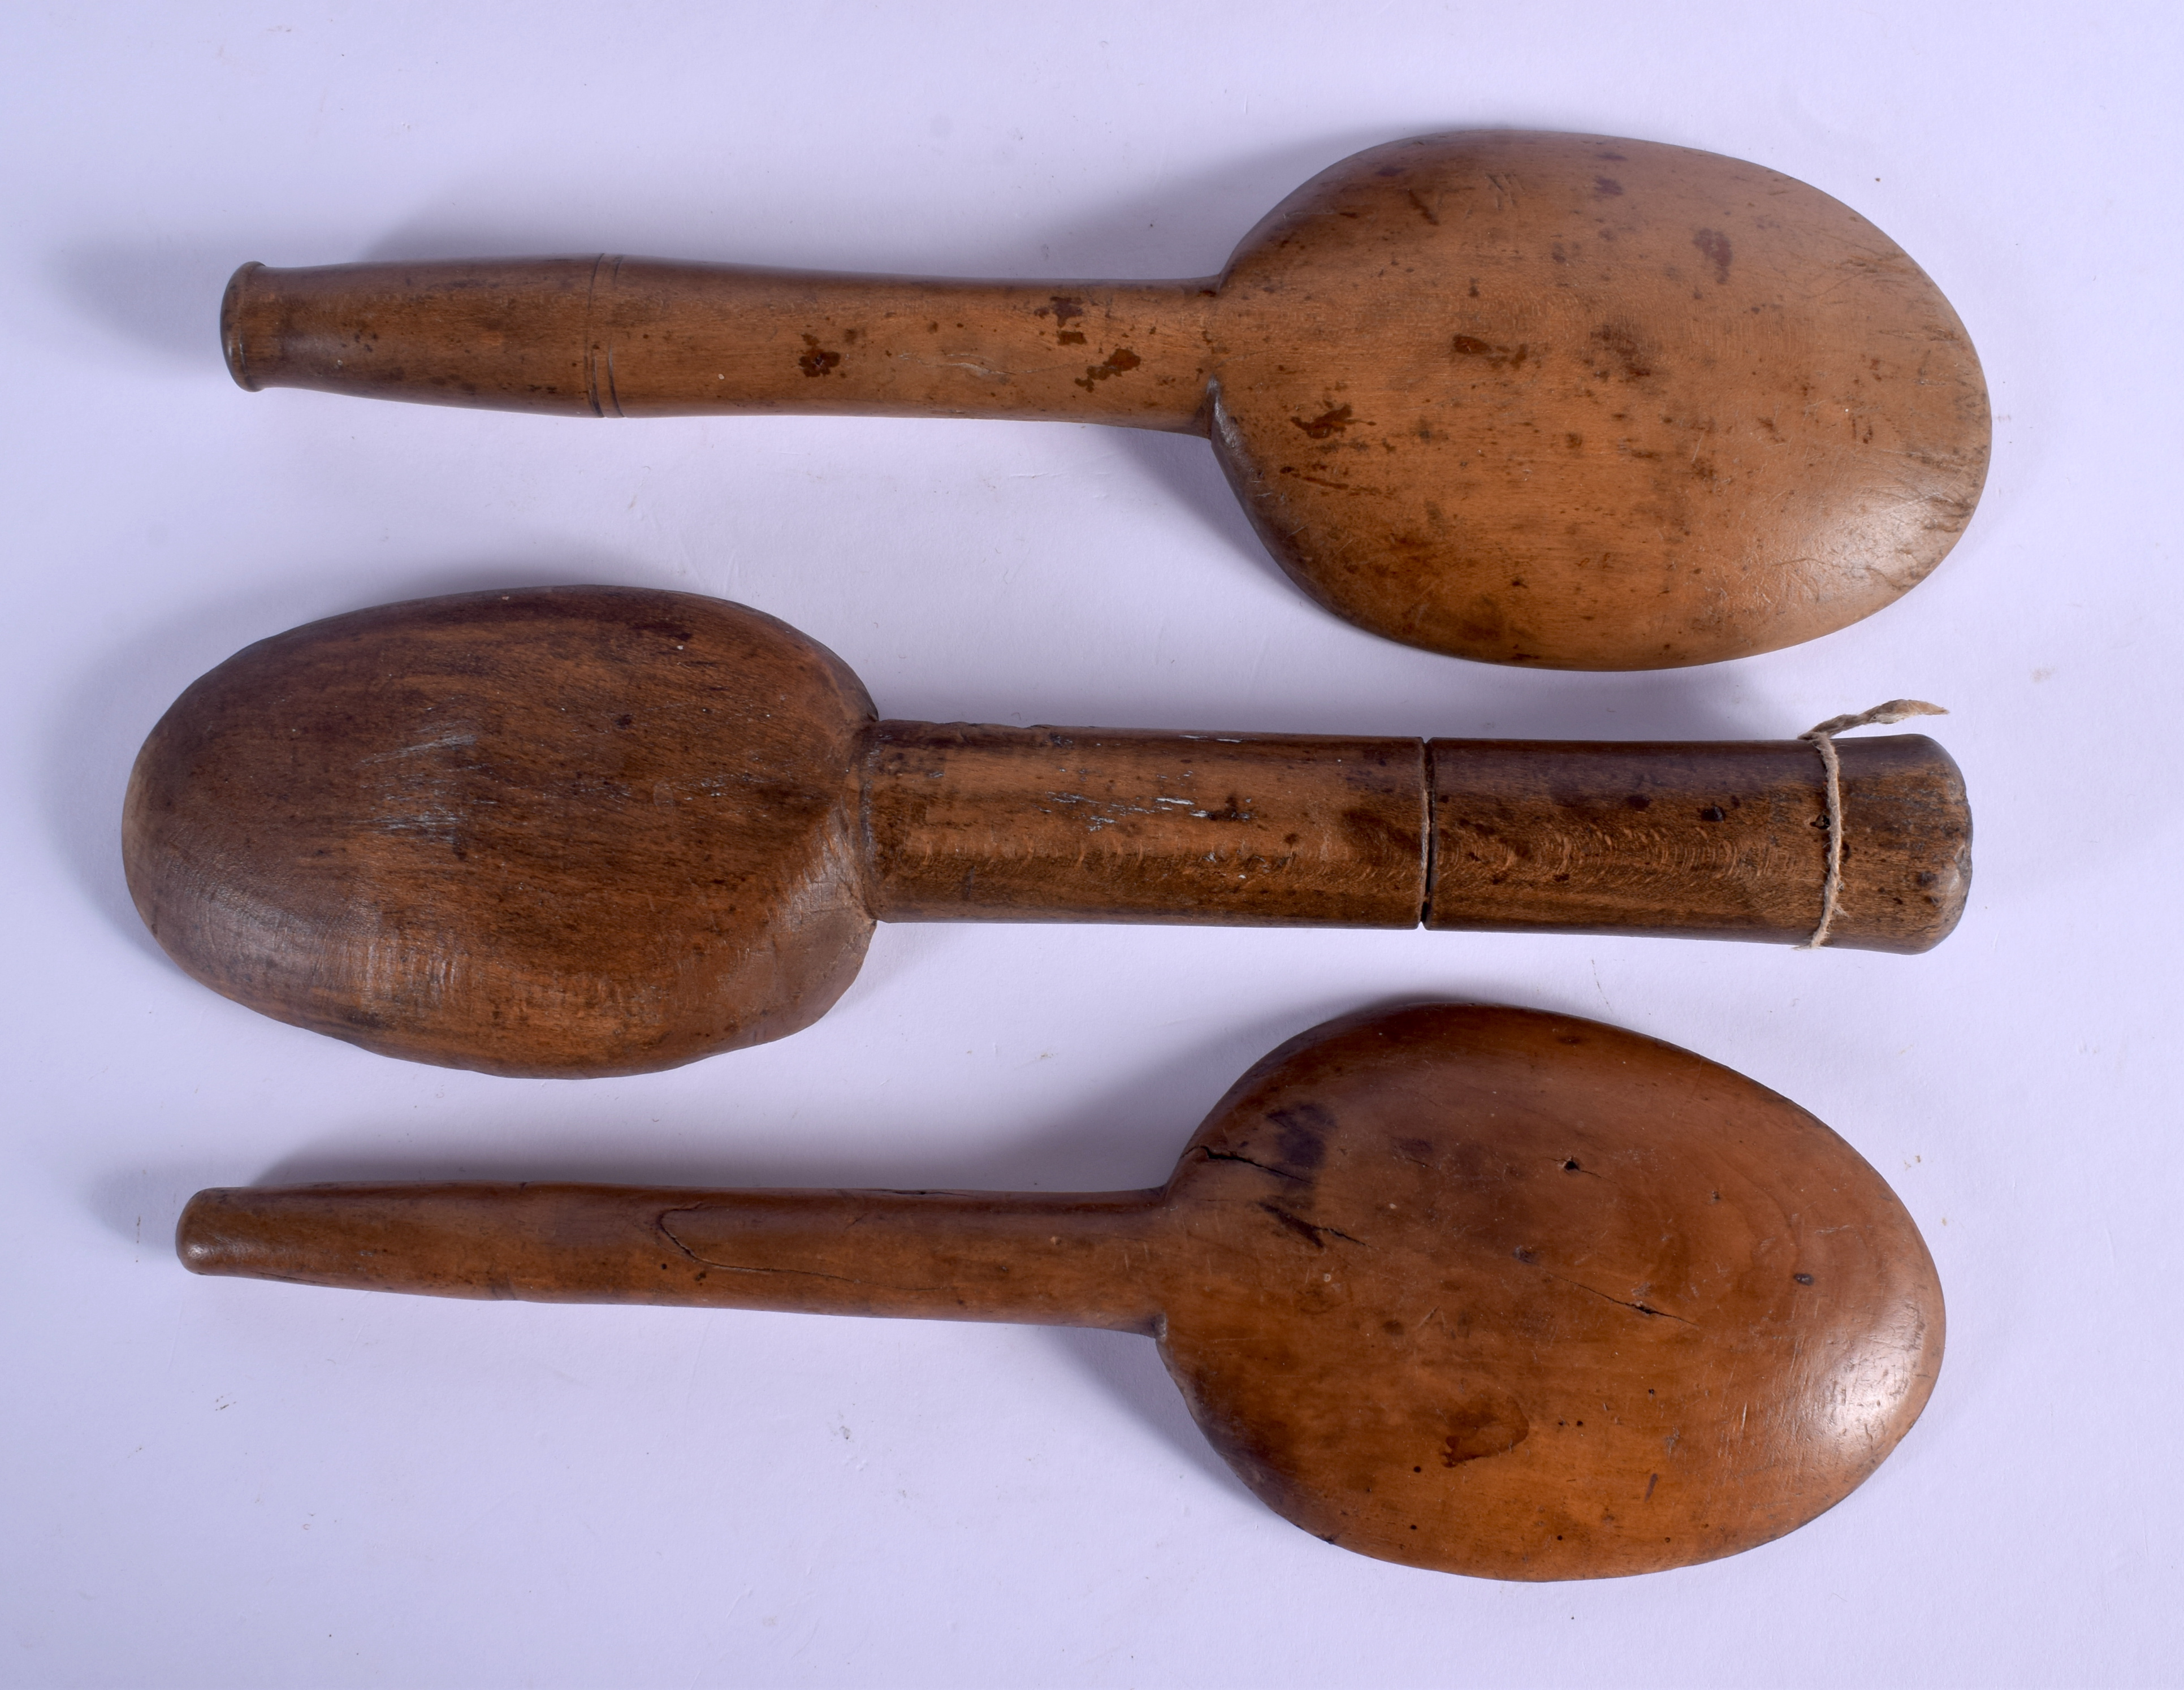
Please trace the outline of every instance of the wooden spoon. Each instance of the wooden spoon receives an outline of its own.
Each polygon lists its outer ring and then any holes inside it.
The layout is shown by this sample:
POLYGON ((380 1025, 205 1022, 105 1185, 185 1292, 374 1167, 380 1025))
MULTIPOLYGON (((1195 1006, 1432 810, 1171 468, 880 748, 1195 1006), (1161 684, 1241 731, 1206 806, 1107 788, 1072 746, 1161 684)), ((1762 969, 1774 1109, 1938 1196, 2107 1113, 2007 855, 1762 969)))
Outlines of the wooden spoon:
POLYGON ((617 256, 239 270, 223 305, 223 341, 237 382, 596 417, 751 410, 1060 419, 1206 434, 1267 547, 1309 595, 1365 628, 1409 644, 1484 661, 1585 670, 1671 667, 1766 652, 1835 630, 1890 603, 1936 566, 1968 522, 1986 474, 1990 416, 1980 364, 1947 300, 1900 248, 1844 205, 1792 178, 1717 155, 1635 141, 1512 131, 1464 131, 1379 146, 1334 165, 1290 196, 1243 241, 1221 276, 1177 282, 963 282, 822 275, 617 256))
MULTIPOLYGON (((832 653, 773 619, 725 601, 670 592, 588 586, 459 595, 343 615, 257 644, 192 685, 153 730, 136 763, 125 813, 124 856, 138 910, 167 951, 198 979, 264 1012, 393 1055, 510 1074, 641 1073, 783 1035, 822 1014, 855 975, 876 919, 1093 920, 1671 934, 1799 943, 1818 923, 1829 862, 1824 763, 1814 745, 1790 741, 1670 745, 1371 739, 877 722, 864 689, 832 653)), ((1909 734, 1842 744, 1842 878, 1830 943, 1905 952, 1929 948, 1954 926, 1968 889, 1970 818, 1956 766, 1932 740, 1909 734)))
POLYGON ((1692 1565, 1767 1542, 1836 1504, 1877 1467, 1921 1412, 1942 1355, 1942 1292, 1919 1230, 1881 1178, 1832 1131, 1786 1099, 1695 1054, 1597 1023, 1514 1008, 1436 1005, 1345 1018, 1302 1035, 1254 1067, 1206 1119, 1165 1189, 1098 1194, 687 1190, 525 1183, 336 1185, 200 1191, 181 1218, 177 1251, 193 1271, 464 1297, 687 1305, 1101 1327, 1150 1334, 1202 1431, 1247 1485, 1284 1518, 1344 1548, 1427 1568, 1521 1581, 1608 1576, 1692 1565))

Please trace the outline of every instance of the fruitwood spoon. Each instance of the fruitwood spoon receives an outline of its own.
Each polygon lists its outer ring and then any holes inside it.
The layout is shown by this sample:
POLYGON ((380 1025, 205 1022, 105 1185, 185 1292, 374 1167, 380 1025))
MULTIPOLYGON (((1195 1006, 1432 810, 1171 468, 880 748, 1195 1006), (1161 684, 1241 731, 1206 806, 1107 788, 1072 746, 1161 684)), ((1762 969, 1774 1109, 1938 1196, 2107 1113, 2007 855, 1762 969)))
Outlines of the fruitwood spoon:
POLYGON ((1205 434, 1268 549, 1312 598, 1367 629, 1414 645, 1485 661, 1580 670, 1673 667, 1769 651, 1840 628, 1895 600, 1939 562, 1970 518, 1986 474, 1991 425, 1982 373, 1962 324, 1931 281, 1875 227, 1824 192, 1762 167, 1680 148, 1592 137, 1477 130, 1409 140, 1359 153, 1306 183, 1246 237, 1220 276, 1167 282, 942 281, 818 274, 604 255, 239 270, 223 304, 222 338, 237 382, 585 416, 777 411, 1056 419, 1205 434))
POLYGON ((1304 1034, 1256 1065, 1206 1119, 1164 1189, 1098 1194, 692 1190, 527 1183, 331 1185, 200 1191, 182 1213, 176 1247, 194 1271, 473 1298, 676 1304, 1100 1327, 1151 1335, 1203 1432, 1246 1484, 1284 1518, 1344 1548, 1427 1568, 1513 1580, 1630 1575, 1708 1560, 1772 1540, 1833 1506, 1872 1472, 1918 1417, 1941 1363, 1944 1312, 1933 1266, 1914 1223, 1880 1177, 1831 1130, 1785 1098, 1695 1054, 1600 1023, 1532 1011, 1440 1005, 1349 1017, 1304 1034))
MULTIPOLYGON (((192 685, 153 730, 136 763, 125 813, 124 856, 138 910, 167 951, 198 979, 264 1012, 396 1056, 515 1074, 638 1073, 783 1035, 823 1013, 855 973, 876 919, 1088 920, 1674 934, 1798 943, 1816 930, 1830 870, 1825 763, 1814 745, 1791 741, 1681 745, 1372 739, 880 722, 857 679, 825 648, 757 611, 695 594, 593 586, 465 594, 343 615, 256 644, 192 685)), ((1949 932, 1967 895, 1970 823, 1960 775, 1931 739, 1906 734, 1841 745, 1841 871, 1830 944, 1919 951, 1949 932)))

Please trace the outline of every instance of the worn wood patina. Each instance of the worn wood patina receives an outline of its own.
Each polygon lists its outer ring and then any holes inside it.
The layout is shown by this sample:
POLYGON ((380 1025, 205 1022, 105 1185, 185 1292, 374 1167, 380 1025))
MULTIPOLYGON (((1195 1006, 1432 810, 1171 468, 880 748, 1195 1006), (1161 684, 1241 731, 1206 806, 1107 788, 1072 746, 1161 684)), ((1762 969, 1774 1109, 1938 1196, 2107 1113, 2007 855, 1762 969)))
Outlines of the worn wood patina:
POLYGON ((1604 137, 1488 131, 1409 139, 1356 154, 1305 184, 1247 236, 1218 277, 1165 282, 941 281, 816 274, 609 255, 240 270, 227 292, 222 336, 237 382, 586 417, 772 411, 1056 419, 1206 434, 1267 547, 1308 594, 1385 637, 1477 660, 1547 667, 1630 670, 1702 663, 1776 649, 1837 629, 1888 604, 1933 569, 1968 522, 1986 474, 1991 425, 1975 353, 1947 300, 1900 248, 1844 204, 1779 172, 1699 151, 1604 137))
MULTIPOLYGON (((1518 743, 881 722, 857 679, 827 650, 767 616, 712 598, 647 589, 573 586, 460 595, 346 614, 258 643, 192 685, 153 730, 136 763, 125 812, 124 856, 136 906, 165 950, 200 981, 264 1012, 396 1056, 513 1074, 644 1072, 783 1035, 823 1013, 855 974, 875 920, 1083 920, 1627 933, 1802 943, 1819 922, 1828 858, 1824 763, 1808 743, 1518 743)), ((1931 739, 1905 734, 1842 743, 1844 876, 1831 945, 1911 952, 1937 944, 1958 920, 1969 886, 1970 814, 1956 766, 1931 739)))
POLYGON ((693 1190, 534 1184, 331 1185, 199 1192, 181 1218, 177 1249, 195 1272, 465 1297, 665 1304, 1105 1327, 1151 1335, 1204 1433, 1251 1488, 1286 1519, 1342 1548, 1422 1567, 1518 1581, 1640 1574, 1730 1555, 1789 1531, 1841 1500, 1886 1459, 1924 1407, 1942 1358, 1944 1309, 1932 1263, 1914 1223, 1880 1177, 1831 1130, 1783 1097, 1692 1053, 1597 1023, 1506 1007, 1425 1006, 1346 1018, 1301 1035, 1252 1068, 1212 1113, 1163 1189, 1098 1194, 693 1190))

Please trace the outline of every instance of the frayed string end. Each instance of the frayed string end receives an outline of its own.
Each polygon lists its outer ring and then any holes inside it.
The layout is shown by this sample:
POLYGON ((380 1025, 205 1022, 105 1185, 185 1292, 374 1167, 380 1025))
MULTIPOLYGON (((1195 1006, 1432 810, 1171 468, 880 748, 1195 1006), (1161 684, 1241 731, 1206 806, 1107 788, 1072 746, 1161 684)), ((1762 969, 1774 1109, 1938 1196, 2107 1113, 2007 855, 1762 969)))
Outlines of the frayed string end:
POLYGON ((1825 790, 1828 855, 1820 917, 1811 937, 1799 949, 1814 951, 1826 945, 1838 907, 1842 880, 1842 807, 1839 756, 1833 743, 1834 735, 1865 726, 1892 724, 1914 717, 1947 715, 1946 708, 1919 700, 1899 699, 1880 705, 1862 712, 1833 717, 1802 733, 1799 739, 1814 744, 1822 759, 1825 776, 1825 790))

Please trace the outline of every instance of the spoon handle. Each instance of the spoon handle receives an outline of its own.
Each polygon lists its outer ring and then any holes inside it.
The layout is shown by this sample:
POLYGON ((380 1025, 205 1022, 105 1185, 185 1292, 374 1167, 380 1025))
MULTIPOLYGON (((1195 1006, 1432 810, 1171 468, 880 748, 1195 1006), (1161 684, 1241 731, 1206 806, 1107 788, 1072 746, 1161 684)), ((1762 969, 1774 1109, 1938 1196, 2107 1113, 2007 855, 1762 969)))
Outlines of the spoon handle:
POLYGON ((1212 283, 955 281, 827 274, 594 254, 582 257, 347 265, 287 270, 247 264, 232 277, 222 306, 222 340, 232 374, 247 390, 281 385, 460 406, 602 417, 755 411, 1061 420, 1204 433, 1212 283))
MULTIPOLYGON (((1829 863, 1825 763, 1807 742, 1626 743, 1396 739, 883 722, 872 730, 861 800, 868 907, 881 920, 1058 920, 1638 934, 1802 944, 1819 925, 1829 863)), ((1946 751, 1922 735, 1900 735, 1841 743, 1842 880, 1831 945, 1914 953, 1940 943, 1958 921, 1969 889, 1970 814, 1961 776, 1946 751)))
POLYGON ((722 1307, 767 1311, 994 1321, 1152 1331, 1158 1314, 1150 1284, 1163 1216, 1162 1191, 1083 1194, 854 1191, 731 1191, 572 1184, 453 1182, 324 1185, 200 1191, 185 1208, 177 1227, 176 1253, 193 1273, 477 1299, 722 1307))

